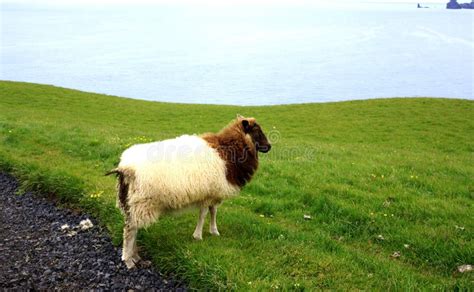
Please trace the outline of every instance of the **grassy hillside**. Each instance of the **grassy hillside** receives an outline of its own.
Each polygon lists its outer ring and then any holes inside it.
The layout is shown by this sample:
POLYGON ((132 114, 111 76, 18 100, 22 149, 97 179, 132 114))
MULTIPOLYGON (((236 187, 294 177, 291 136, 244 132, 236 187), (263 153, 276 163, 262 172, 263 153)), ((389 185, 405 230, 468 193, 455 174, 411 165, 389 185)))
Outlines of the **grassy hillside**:
POLYGON ((102 174, 116 165, 121 152, 131 144, 175 137, 184 133, 199 133, 218 130, 234 118, 236 113, 256 117, 273 141, 272 152, 261 156, 261 166, 254 179, 243 191, 240 197, 225 202, 219 210, 219 239, 205 234, 202 242, 195 242, 191 237, 197 218, 197 210, 176 216, 165 217, 149 228, 139 232, 139 244, 161 269, 178 274, 196 288, 279 289, 311 290, 317 288, 344 289, 380 289, 462 287, 474 287, 474 273, 458 274, 455 267, 462 264, 474 264, 474 183, 474 101, 435 99, 391 99, 296 105, 252 107, 170 104, 127 99, 35 84, 0 82, 0 169, 10 171, 20 178, 24 190, 38 190, 55 196, 62 202, 92 212, 109 230, 116 244, 121 244, 122 217, 115 207, 115 179, 102 174), (304 220, 303 215, 311 215, 313 220, 304 220), (400 258, 391 256, 400 251, 400 258))

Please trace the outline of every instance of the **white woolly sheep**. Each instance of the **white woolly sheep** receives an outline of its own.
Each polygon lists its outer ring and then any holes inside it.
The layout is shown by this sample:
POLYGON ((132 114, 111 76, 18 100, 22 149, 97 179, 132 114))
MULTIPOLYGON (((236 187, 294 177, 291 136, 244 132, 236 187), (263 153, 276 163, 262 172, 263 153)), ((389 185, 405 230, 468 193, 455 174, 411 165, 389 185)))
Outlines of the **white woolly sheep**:
POLYGON ((133 268, 140 260, 136 244, 136 235, 139 228, 150 224, 157 220, 161 215, 185 208, 196 207, 200 208, 199 218, 193 236, 197 240, 202 240, 202 230, 205 218, 209 209, 211 215, 210 234, 219 235, 216 222, 217 207, 223 200, 238 194, 240 190, 251 178, 258 166, 258 152, 268 152, 271 146, 262 130, 253 118, 246 118, 239 116, 218 133, 207 133, 199 136, 195 135, 185 135, 172 139, 150 143, 134 145, 123 152, 118 167, 106 174, 116 173, 118 177, 118 195, 117 202, 125 217, 125 223, 123 235, 123 248, 122 259, 129 268, 133 268))

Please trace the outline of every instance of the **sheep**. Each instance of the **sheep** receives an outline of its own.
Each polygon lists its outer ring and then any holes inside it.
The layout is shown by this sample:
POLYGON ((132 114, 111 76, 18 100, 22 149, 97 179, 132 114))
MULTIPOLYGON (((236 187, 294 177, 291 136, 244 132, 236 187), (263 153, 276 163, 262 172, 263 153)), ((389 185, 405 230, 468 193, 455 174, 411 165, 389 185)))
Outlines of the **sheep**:
POLYGON ((141 261, 136 244, 136 237, 138 229, 154 222, 162 215, 191 207, 199 207, 199 217, 192 237, 197 240, 202 240, 202 231, 206 214, 210 211, 210 234, 219 236, 216 220, 217 207, 223 200, 236 196, 244 185, 250 181, 258 166, 258 152, 266 153, 271 149, 271 145, 259 125, 254 118, 245 118, 239 115, 218 133, 207 133, 200 135, 185 135, 172 139, 143 144, 133 145, 122 153, 118 167, 110 171, 105 175, 116 174, 118 178, 117 187, 117 205, 124 215, 125 223, 123 233, 123 246, 122 259, 128 268, 132 268, 141 261))

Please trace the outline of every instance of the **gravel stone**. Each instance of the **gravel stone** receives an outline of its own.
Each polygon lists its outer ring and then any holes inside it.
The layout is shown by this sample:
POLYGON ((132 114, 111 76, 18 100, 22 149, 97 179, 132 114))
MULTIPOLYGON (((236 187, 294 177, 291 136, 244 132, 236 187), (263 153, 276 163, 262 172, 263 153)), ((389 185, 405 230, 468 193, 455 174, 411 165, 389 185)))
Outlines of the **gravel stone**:
POLYGON ((153 268, 143 268, 128 270, 121 260, 121 250, 112 245, 110 238, 95 220, 86 214, 77 214, 70 210, 57 208, 52 202, 31 193, 20 195, 15 194, 18 188, 18 183, 12 176, 0 172, 0 288, 4 289, 61 290, 71 289, 78 290, 90 289, 111 290, 163 290, 186 291, 184 284, 170 276, 166 278, 153 268), (93 225, 85 230, 81 229, 80 222, 89 219, 93 225), (69 228, 60 228, 68 223, 69 228))

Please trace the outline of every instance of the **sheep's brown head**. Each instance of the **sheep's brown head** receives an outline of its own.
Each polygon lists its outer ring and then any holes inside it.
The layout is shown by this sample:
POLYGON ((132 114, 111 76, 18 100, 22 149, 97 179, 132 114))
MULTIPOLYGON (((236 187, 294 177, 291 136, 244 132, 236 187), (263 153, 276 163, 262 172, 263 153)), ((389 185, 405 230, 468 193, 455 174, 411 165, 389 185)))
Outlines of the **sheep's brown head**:
POLYGON ((265 135, 260 125, 256 122, 255 118, 246 118, 240 115, 237 115, 237 119, 241 125, 244 132, 250 136, 255 146, 257 151, 264 153, 266 153, 271 150, 271 145, 265 135))

